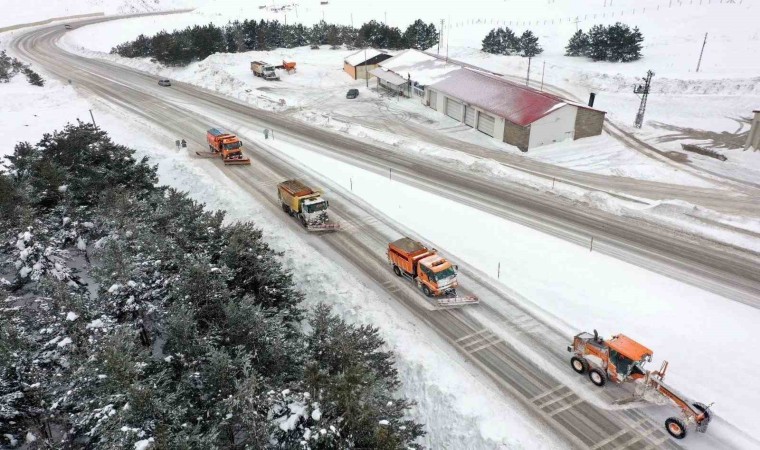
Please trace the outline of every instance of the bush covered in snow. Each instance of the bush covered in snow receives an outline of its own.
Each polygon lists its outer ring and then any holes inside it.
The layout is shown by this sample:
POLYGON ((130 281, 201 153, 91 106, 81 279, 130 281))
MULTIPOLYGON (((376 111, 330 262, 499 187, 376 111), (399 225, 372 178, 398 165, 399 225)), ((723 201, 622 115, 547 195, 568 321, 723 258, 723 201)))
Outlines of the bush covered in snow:
POLYGON ((300 308, 301 295, 253 223, 225 224, 223 212, 208 211, 182 193, 156 185, 156 170, 145 160, 135 161, 132 150, 111 142, 106 134, 92 125, 80 123, 44 137, 38 144, 18 143, 5 172, 0 173, 0 435, 0 446, 18 446, 31 437, 39 445, 60 448, 285 448, 290 449, 417 448, 416 439, 423 434, 422 426, 404 418, 410 403, 394 394, 400 381, 376 328, 350 326, 323 306, 307 312, 300 308))

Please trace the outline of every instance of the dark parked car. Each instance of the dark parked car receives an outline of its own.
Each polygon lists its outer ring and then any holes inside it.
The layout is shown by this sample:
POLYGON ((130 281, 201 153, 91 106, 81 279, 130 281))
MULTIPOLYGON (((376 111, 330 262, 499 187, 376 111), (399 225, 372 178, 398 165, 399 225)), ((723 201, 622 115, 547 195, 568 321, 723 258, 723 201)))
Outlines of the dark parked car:
POLYGON ((353 99, 357 98, 359 94, 359 90, 357 89, 349 89, 346 95, 347 100, 348 99, 353 99))
POLYGON ((65 29, 70 30, 72 29, 72 26, 68 24, 66 24, 64 25, 65 29))
POLYGON ((159 79, 158 82, 159 85, 162 86, 171 86, 171 83, 169 79, 159 79))

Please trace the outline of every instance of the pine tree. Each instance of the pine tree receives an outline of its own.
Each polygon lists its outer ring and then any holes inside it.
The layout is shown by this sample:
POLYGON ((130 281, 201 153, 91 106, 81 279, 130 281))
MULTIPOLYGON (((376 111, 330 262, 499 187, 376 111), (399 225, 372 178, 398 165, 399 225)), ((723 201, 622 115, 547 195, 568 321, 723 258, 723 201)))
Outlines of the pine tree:
POLYGON ((500 30, 500 36, 502 49, 501 54, 506 55, 510 55, 518 53, 521 51, 522 45, 520 38, 508 27, 505 27, 500 30))
POLYGON ((641 53, 642 47, 643 37, 637 26, 633 30, 629 30, 629 32, 624 38, 621 44, 620 54, 621 56, 620 60, 623 62, 631 62, 640 59, 642 55, 641 53))
POLYGON ((403 35, 404 47, 420 50, 425 50, 435 45, 438 40, 437 31, 434 24, 427 25, 420 19, 418 19, 407 28, 403 35))
POLYGON ((503 49, 502 45, 502 41, 499 35, 499 29, 492 29, 485 37, 482 42, 482 51, 487 53, 496 54, 501 54, 503 49))
POLYGON ((526 30, 520 37, 520 47, 521 55, 527 57, 533 57, 543 52, 543 49, 539 45, 538 41, 538 37, 533 34, 530 30, 526 30))
POLYGON ((589 50, 589 37, 582 30, 578 30, 570 39, 566 47, 566 51, 565 56, 582 56, 587 54, 589 50))
POLYGON ((588 51, 585 56, 589 57, 595 61, 601 61, 608 60, 609 56, 609 46, 607 30, 601 25, 594 25, 590 30, 588 36, 589 42, 588 47, 588 51))

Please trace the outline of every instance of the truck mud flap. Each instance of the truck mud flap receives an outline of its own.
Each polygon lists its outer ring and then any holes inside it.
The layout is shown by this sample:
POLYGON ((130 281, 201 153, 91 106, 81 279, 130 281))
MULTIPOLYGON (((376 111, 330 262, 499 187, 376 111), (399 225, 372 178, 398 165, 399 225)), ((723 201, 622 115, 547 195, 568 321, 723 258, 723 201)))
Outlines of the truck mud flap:
POLYGON ((480 300, 475 296, 462 296, 458 297, 446 297, 436 298, 435 301, 438 307, 442 308, 455 307, 478 304, 480 300))

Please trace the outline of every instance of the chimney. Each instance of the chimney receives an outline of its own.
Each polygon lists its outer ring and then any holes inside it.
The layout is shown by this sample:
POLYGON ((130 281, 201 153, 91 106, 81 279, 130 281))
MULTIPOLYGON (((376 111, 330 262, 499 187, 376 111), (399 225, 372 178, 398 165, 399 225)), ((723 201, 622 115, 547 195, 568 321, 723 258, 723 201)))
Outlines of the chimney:
POLYGON ((592 92, 591 94, 590 92, 588 104, 589 107, 593 107, 596 94, 592 92))

